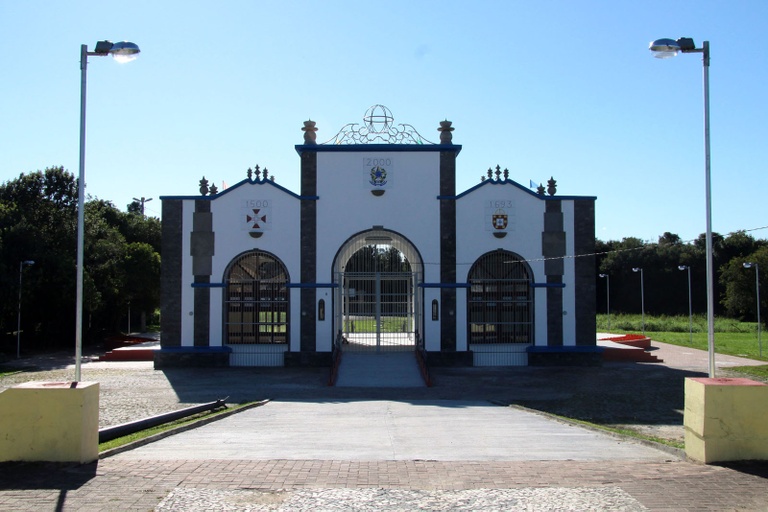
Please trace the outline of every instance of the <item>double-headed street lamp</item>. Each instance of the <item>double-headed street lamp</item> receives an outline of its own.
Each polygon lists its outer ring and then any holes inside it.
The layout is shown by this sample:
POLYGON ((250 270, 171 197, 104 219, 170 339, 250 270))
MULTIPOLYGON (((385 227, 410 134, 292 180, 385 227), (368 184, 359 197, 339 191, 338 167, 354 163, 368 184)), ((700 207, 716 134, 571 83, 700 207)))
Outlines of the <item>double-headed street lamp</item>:
POLYGON ((84 216, 85 182, 85 147, 87 60, 88 56, 106 56, 111 55, 120 63, 128 62, 135 59, 140 51, 139 47, 135 44, 130 42, 122 42, 114 43, 106 41, 98 41, 93 52, 89 52, 85 44, 81 45, 80 57, 81 81, 80 138, 78 196, 77 241, 76 314, 76 342, 75 381, 80 381, 81 373, 82 343, 83 288, 84 253, 84 216))
POLYGON ((17 359, 20 358, 20 347, 21 325, 21 313, 22 291, 22 282, 23 270, 24 266, 29 266, 34 265, 35 262, 31 260, 26 260, 24 261, 20 261, 19 268, 19 279, 18 302, 17 329, 17 359))
POLYGON ((760 306, 760 300, 759 277, 759 266, 757 262, 747 262, 743 263, 743 268, 755 268, 756 294, 757 322, 758 335, 759 355, 762 359, 761 331, 760 306))
POLYGON ((601 278, 606 278, 606 301, 607 323, 607 328, 610 333, 610 275, 601 273, 599 276, 601 278))
POLYGON ((681 271, 687 270, 688 278, 688 294, 689 316, 689 326, 690 342, 692 345, 692 306, 691 283, 691 270, 690 266, 685 265, 681 265, 677 267, 681 271))
POLYGON ((641 280, 641 302, 642 324, 642 331, 644 336, 645 334, 644 308, 644 277, 642 268, 637 267, 632 269, 633 272, 639 272, 641 280))
POLYGON ((701 53, 703 64, 704 125, 706 210, 706 272, 707 294, 708 343, 709 361, 709 378, 715 378, 714 331, 714 305, 713 256, 711 201, 710 143, 709 98, 709 68, 710 62, 709 41, 704 41, 701 48, 697 48, 692 38, 685 38, 673 39, 665 38, 656 40, 650 43, 649 48, 657 58, 668 58, 676 56, 679 52, 684 53, 701 53))

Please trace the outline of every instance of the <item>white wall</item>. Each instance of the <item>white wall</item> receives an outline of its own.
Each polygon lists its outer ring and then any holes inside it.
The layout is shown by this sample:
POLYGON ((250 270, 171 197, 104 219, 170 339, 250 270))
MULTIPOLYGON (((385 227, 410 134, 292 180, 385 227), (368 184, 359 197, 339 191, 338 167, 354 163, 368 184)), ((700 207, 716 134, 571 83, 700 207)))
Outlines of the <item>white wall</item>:
MULTIPOLYGON (((230 262, 241 253, 252 250, 262 250, 273 254, 286 265, 292 283, 300 282, 299 248, 300 234, 299 230, 300 202, 297 197, 270 183, 254 183, 246 182, 232 188, 211 200, 211 207, 215 247, 212 266, 211 284, 222 283, 226 269, 230 262), (261 238, 253 238, 249 233, 246 217, 249 209, 257 208, 267 218, 261 238)), ((182 313, 182 346, 193 346, 193 317, 188 313, 193 311, 194 299, 192 264, 190 253, 190 240, 195 201, 185 199, 183 216, 182 313)), ((221 346, 223 339, 223 288, 211 287, 210 324, 210 346, 221 346)), ((290 324, 292 347, 298 350, 298 339, 300 315, 298 304, 299 289, 291 289, 290 324)))

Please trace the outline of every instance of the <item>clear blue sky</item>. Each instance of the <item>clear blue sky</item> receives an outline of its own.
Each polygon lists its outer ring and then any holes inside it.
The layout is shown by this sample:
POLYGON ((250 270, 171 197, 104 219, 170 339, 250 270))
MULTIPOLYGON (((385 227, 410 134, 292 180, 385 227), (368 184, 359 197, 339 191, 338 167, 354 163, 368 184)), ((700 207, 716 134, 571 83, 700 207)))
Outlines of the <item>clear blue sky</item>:
MULTIPOLYGON (((91 57, 88 69, 86 192, 124 209, 134 196, 152 198, 146 213, 160 216, 160 195, 195 195, 202 175, 218 186, 240 182, 249 166, 266 166, 283 186, 299 193, 299 160, 293 145, 302 143, 302 122, 310 118, 318 123, 318 142, 331 138, 345 123, 361 121, 366 108, 379 103, 391 108, 397 123, 410 123, 424 136, 437 142, 439 120, 454 121, 454 143, 461 144, 457 193, 474 186, 489 167, 509 168, 511 178, 524 185, 556 178, 559 194, 596 196, 596 235, 604 241, 631 236, 654 241, 667 230, 689 241, 705 231, 702 64, 700 55, 683 55, 667 60, 654 59, 646 47, 653 38, 686 36, 711 42, 711 107, 713 230, 722 233, 768 226, 765 204, 768 187, 768 46, 768 1, 702 1, 471 1, 310 2, 137 0, 127 3, 80 1, 0 0, 0 46, 3 55, 0 85, 0 183, 45 167, 61 165, 75 174, 78 168, 80 46, 103 39, 133 41, 141 47, 140 59, 121 66, 109 58, 91 57)), ((768 228, 750 231, 757 238, 768 238, 768 228)))

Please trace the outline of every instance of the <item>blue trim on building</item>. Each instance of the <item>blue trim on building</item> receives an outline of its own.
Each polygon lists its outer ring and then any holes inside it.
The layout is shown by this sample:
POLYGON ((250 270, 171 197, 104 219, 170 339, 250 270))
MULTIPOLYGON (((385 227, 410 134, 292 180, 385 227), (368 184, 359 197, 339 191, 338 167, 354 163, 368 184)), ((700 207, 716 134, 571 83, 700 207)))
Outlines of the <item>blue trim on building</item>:
POLYGON ((557 195, 553 196, 545 195, 541 195, 518 183, 511 179, 507 179, 498 181, 493 179, 488 179, 468 189, 455 196, 437 196, 437 200, 457 200, 470 193, 484 186, 495 185, 512 185, 538 199, 546 201, 559 200, 596 200, 596 196, 569 196, 557 195))
POLYGON ((195 282, 191 283, 191 288, 221 288, 226 287, 226 283, 196 283, 195 282))
POLYGON ((337 288, 339 285, 336 283, 288 283, 286 286, 289 288, 337 288))
POLYGON ((526 352, 531 353, 601 353, 604 351, 604 347, 583 345, 573 346, 567 346, 561 345, 559 346, 531 346, 527 347, 526 352))
POLYGON ((469 288, 471 285, 468 283, 419 283, 418 287, 429 288, 454 289, 457 288, 469 288))
POLYGON ((565 283, 532 283, 529 285, 533 288, 564 288, 566 287, 565 283))
POLYGON ((246 184, 255 185, 270 185, 300 200, 318 200, 319 196, 301 196, 282 186, 268 179, 249 179, 247 178, 234 185, 214 195, 209 195, 205 196, 201 195, 183 196, 160 196, 161 200, 169 199, 176 200, 214 200, 225 195, 238 188, 246 184))
POLYGON ((231 353, 232 349, 227 346, 176 346, 172 347, 161 347, 157 352, 164 353, 171 353, 175 354, 188 353, 231 353))
POLYGON ((388 152, 435 152, 452 151, 458 154, 463 149, 461 145, 426 144, 422 145, 414 144, 345 144, 331 145, 316 144, 312 145, 296 145, 295 149, 300 156, 305 152, 388 152))

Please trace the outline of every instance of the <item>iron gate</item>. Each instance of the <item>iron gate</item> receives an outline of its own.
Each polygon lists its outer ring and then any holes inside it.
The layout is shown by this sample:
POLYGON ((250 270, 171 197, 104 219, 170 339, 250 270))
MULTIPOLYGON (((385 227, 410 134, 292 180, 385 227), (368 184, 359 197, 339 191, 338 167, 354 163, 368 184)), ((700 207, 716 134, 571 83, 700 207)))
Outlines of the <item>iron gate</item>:
POLYGON ((412 351, 415 347, 417 329, 420 321, 420 307, 416 292, 419 274, 410 272, 343 272, 338 275, 340 297, 337 324, 343 336, 344 350, 367 352, 396 351, 412 351))

